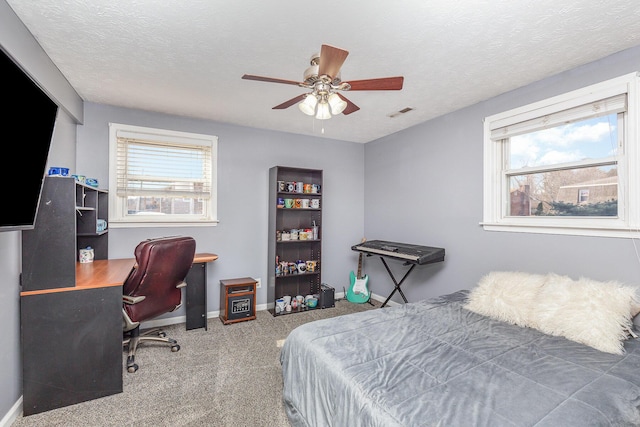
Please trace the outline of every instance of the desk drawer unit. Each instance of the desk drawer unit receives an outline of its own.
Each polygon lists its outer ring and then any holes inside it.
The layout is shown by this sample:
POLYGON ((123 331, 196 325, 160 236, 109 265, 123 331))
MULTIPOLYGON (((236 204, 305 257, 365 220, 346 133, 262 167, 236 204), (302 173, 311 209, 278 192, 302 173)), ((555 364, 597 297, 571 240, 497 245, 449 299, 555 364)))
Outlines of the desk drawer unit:
POLYGON ((255 302, 256 286, 257 282, 251 277, 234 279, 220 280, 220 304, 221 302, 220 317, 221 321, 225 324, 256 319, 255 302))

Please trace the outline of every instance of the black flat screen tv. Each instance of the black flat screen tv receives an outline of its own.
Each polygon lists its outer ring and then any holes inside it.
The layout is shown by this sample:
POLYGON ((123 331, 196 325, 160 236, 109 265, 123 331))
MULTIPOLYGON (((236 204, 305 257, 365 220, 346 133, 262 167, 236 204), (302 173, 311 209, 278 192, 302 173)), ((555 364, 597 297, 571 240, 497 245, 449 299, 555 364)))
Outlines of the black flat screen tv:
POLYGON ((7 53, 0 48, 0 78, 3 83, 2 100, 4 105, 3 112, 0 116, 5 137, 2 138, 5 151, 4 167, 13 171, 11 175, 5 175, 2 194, 3 202, 0 211, 0 231, 34 229, 42 189, 46 172, 47 161, 57 118, 58 106, 22 69, 7 53))

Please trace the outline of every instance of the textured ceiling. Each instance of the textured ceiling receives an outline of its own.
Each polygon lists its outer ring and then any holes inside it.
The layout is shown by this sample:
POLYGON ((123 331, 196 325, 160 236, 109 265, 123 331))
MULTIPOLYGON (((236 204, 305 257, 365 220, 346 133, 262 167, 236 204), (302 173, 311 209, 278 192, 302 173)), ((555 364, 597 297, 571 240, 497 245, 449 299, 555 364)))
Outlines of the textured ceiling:
POLYGON ((243 0, 232 1, 194 0, 6 0, 85 101, 200 118, 239 125, 365 143, 541 79, 640 44, 640 2, 636 0, 418 0, 404 1, 326 0, 316 4, 291 0, 243 0), (302 114, 295 105, 283 111, 271 108, 307 91, 298 86, 242 80, 244 73, 300 81, 311 57, 324 43, 350 51, 340 73, 344 81, 403 75, 405 79, 402 91, 341 92, 362 109, 356 112, 321 121, 302 114), (416 110, 391 118, 390 114, 408 106, 416 110))

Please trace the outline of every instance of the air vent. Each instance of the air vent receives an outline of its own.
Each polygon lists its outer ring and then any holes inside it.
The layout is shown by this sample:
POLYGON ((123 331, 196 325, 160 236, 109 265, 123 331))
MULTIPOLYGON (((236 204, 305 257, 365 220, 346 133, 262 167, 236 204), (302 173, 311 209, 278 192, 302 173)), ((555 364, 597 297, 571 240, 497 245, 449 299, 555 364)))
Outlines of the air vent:
POLYGON ((391 118, 393 118, 403 114, 405 114, 415 109, 412 107, 406 107, 396 112, 392 113, 388 115, 391 118))

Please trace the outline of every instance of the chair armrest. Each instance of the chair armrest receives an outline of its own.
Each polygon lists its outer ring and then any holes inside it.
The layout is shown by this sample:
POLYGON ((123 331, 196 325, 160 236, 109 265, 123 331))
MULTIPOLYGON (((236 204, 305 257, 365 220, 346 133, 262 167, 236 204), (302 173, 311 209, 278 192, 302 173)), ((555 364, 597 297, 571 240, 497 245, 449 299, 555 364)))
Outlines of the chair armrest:
POLYGON ((143 301, 146 297, 147 296, 129 296, 123 295, 123 302, 126 304, 130 304, 130 305, 139 303, 139 302, 143 301))
POLYGON ((186 281, 183 281, 177 285, 176 288, 180 289, 181 288, 186 287, 187 285, 186 281))

